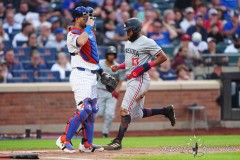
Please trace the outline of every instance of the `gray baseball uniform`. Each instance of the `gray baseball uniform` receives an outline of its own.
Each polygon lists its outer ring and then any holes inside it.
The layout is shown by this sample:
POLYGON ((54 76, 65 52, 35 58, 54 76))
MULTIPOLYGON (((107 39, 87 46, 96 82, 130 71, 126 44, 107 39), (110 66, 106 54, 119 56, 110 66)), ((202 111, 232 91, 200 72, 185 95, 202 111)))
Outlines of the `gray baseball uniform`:
MULTIPOLYGON (((161 50, 162 50, 160 46, 158 46, 154 40, 150 39, 143 35, 133 42, 127 41, 125 45, 125 58, 126 70, 126 74, 131 74, 131 71, 138 66, 143 65, 143 64, 151 61, 152 57, 153 56, 157 54, 161 50)), ((144 92, 148 91, 150 83, 150 78, 148 73, 147 72, 143 74, 143 75, 136 78, 133 78, 127 81, 127 87, 122 104, 122 108, 128 110, 131 116, 131 118, 142 118, 143 114, 142 110, 144 103, 145 97, 141 99, 137 104, 136 99, 136 98, 142 94, 144 92)))
MULTIPOLYGON (((105 119, 102 133, 109 134, 109 131, 113 120, 115 116, 115 111, 117 100, 117 99, 113 97, 111 93, 107 91, 105 85, 104 85, 99 81, 97 85, 98 91, 98 104, 99 110, 97 114, 98 117, 103 117, 104 115, 105 119)), ((116 72, 112 72, 111 68, 106 65, 106 60, 104 59, 105 60, 100 60, 99 64, 100 64, 103 70, 111 75, 117 79, 117 80, 122 81, 124 80, 124 72, 120 70, 116 72)), ((114 61, 114 65, 117 65, 118 63, 114 61)))

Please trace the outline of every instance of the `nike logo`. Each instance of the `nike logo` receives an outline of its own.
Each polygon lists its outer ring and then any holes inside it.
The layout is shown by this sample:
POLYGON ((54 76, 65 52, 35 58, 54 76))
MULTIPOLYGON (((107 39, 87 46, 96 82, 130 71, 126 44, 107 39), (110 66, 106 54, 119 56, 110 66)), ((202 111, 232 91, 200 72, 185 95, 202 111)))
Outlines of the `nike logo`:
POLYGON ((93 36, 94 35, 90 35, 89 38, 91 39, 93 36))

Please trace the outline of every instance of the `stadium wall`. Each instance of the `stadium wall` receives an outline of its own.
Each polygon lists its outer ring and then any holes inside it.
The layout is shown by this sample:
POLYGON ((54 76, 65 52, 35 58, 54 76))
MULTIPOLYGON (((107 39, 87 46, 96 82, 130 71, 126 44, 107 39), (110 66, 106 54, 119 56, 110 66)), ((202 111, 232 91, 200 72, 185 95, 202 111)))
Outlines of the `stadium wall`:
MULTIPOLYGON (((0 84, 0 133, 24 133, 26 129, 33 129, 31 130, 41 129, 42 132, 55 133, 63 132, 65 128, 65 124, 67 120, 72 114, 75 109, 75 103, 73 94, 69 83, 29 83, 23 84, 20 83, 16 84, 0 84)), ((206 107, 207 116, 210 127, 218 127, 221 121, 220 114, 220 108, 215 101, 220 93, 220 83, 217 81, 211 81, 165 81, 151 82, 150 89, 146 96, 145 107, 148 108, 157 108, 162 107, 168 104, 174 104, 176 112, 177 124, 174 128, 172 128, 167 120, 162 116, 157 116, 140 120, 134 120, 129 130, 150 130, 171 129, 175 129, 190 128, 190 122, 189 124, 191 113, 187 119, 188 109, 187 111, 187 106, 193 103, 206 107)), ((116 117, 113 124, 112 129, 114 131, 118 130, 119 123, 120 119, 119 110, 126 86, 124 81, 121 91, 121 95, 118 102, 116 112, 116 117)), ((98 118, 96 121, 95 130, 101 132, 103 119, 98 118)), ((196 127, 201 127, 200 122, 196 127)))

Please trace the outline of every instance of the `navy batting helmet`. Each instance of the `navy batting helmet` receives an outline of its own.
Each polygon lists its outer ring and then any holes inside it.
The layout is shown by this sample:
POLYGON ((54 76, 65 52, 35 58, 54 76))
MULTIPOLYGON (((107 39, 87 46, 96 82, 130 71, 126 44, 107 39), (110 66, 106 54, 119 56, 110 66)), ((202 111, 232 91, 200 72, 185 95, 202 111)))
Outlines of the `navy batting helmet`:
POLYGON ((105 54, 105 57, 106 59, 109 54, 114 54, 115 58, 117 58, 117 50, 115 46, 111 46, 107 47, 105 54))
POLYGON ((142 25, 141 21, 137 18, 131 18, 129 19, 125 22, 124 29, 126 31, 130 29, 132 29, 132 31, 136 33, 137 32, 138 32, 142 29, 142 25))
POLYGON ((76 20, 74 19, 88 14, 88 10, 83 6, 78 6, 80 7, 76 7, 72 12, 73 21, 72 19, 73 22, 76 20))

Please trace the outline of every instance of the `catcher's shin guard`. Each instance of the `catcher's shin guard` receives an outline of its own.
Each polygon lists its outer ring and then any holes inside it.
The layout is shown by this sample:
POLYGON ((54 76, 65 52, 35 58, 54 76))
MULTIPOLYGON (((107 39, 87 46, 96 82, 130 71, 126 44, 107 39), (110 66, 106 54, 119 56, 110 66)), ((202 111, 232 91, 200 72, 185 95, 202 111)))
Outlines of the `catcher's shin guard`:
POLYGON ((91 115, 92 111, 92 108, 90 103, 90 99, 88 98, 84 100, 80 105, 83 105, 83 110, 78 110, 75 112, 74 112, 72 116, 67 123, 66 129, 65 131, 66 137, 66 141, 70 141, 76 132, 81 123, 86 120, 90 113, 91 115))
POLYGON ((66 141, 70 141, 74 135, 81 123, 81 121, 79 119, 80 111, 77 110, 77 111, 73 113, 72 117, 68 120, 67 125, 65 131, 66 137, 66 141))
MULTIPOLYGON (((92 121, 88 118, 87 120, 83 122, 82 127, 82 133, 83 137, 82 140, 82 144, 83 144, 85 148, 89 148, 92 147, 93 138, 94 134, 94 122, 92 121)), ((92 113, 92 114, 88 116, 90 117, 94 114, 92 113)))

